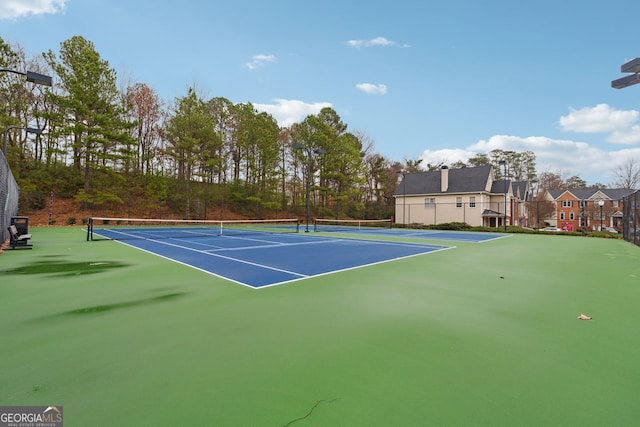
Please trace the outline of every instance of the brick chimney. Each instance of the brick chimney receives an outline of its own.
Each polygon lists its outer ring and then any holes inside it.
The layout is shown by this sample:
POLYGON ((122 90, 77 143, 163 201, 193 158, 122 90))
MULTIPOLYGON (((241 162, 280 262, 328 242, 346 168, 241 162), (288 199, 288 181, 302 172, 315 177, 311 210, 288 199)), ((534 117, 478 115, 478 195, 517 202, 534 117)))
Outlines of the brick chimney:
POLYGON ((445 165, 441 167, 441 192, 446 192, 448 189, 448 166, 445 165))

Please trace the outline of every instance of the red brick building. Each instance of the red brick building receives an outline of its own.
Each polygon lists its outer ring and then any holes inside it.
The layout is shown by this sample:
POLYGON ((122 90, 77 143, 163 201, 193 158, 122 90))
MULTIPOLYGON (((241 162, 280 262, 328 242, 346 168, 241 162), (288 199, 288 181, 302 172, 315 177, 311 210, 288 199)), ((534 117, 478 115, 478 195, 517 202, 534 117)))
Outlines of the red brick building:
POLYGON ((545 192, 545 199, 554 203, 554 212, 552 218, 544 218, 549 225, 558 227, 566 231, 572 231, 585 230, 589 231, 598 230, 602 227, 611 227, 621 232, 622 227, 623 207, 623 198, 636 190, 620 189, 567 189, 565 190, 549 190, 545 192))

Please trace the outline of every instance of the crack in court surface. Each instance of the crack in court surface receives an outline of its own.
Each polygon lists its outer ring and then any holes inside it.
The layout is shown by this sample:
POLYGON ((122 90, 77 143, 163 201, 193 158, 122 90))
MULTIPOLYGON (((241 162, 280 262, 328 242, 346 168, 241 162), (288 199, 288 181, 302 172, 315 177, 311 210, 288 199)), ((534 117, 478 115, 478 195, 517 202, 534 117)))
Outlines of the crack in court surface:
POLYGON ((283 426, 283 427, 287 427, 299 421, 301 421, 307 418, 312 415, 312 414, 320 404, 325 402, 328 403, 332 403, 338 400, 340 400, 340 398, 334 398, 336 399, 328 400, 324 399, 318 400, 305 416, 292 420, 283 426))

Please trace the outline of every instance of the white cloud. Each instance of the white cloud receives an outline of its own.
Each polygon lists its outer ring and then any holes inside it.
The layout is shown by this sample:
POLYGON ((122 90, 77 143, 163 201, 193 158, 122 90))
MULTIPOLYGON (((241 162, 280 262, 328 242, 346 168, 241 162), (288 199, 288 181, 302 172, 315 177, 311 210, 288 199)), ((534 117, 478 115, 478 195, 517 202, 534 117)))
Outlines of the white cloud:
POLYGON ((269 62, 276 62, 276 57, 273 55, 262 54, 258 54, 253 56, 251 61, 245 64, 248 68, 252 70, 260 67, 269 62))
POLYGON ((443 164, 450 165, 458 161, 467 162, 469 158, 474 157, 477 153, 468 149, 443 149, 439 150, 425 150, 420 157, 423 161, 424 165, 428 164, 443 164))
POLYGON ((261 112, 266 112, 272 115, 277 120, 279 127, 288 127, 295 123, 299 123, 307 116, 317 114, 325 107, 332 107, 332 104, 327 102, 307 103, 298 100, 274 99, 274 104, 253 104, 256 109, 261 112))
POLYGON ((614 143, 631 145, 635 144, 640 143, 640 125, 636 125, 618 130, 612 132, 607 139, 608 142, 614 143))
POLYGON ((65 6, 66 0, 0 0, 0 19, 5 19, 12 20, 31 15, 52 14, 63 12, 65 6))
MULTIPOLYGON (((530 151, 536 155, 536 170, 540 172, 549 171, 570 175, 578 175, 589 183, 599 183, 608 184, 615 179, 614 170, 632 158, 640 159, 640 148, 629 148, 617 150, 604 150, 589 143, 566 139, 558 139, 542 136, 523 137, 508 135, 494 135, 486 140, 481 140, 462 149, 425 150, 421 156, 424 164, 451 163, 459 161, 466 162, 470 158, 480 154, 487 154, 494 149, 507 150, 519 152, 530 151)), ((558 120, 561 130, 588 134, 607 133, 606 140, 611 143, 632 145, 640 143, 640 112, 633 110, 618 110, 606 104, 599 104, 593 107, 585 107, 580 109, 570 108, 569 113, 558 120)))
POLYGON ((356 88, 361 91, 369 94, 382 95, 387 94, 387 86, 383 84, 361 83, 356 84, 356 88))
POLYGON ((478 154, 487 154, 494 149, 509 150, 518 152, 531 151, 535 153, 536 159, 536 171, 541 172, 547 171, 558 172, 563 171, 570 175, 578 175, 589 183, 599 182, 605 184, 614 180, 613 171, 630 158, 640 158, 640 148, 626 149, 614 151, 605 151, 584 142, 536 136, 528 137, 522 137, 506 135, 495 135, 487 140, 481 140, 463 149, 425 150, 420 157, 424 164, 431 163, 431 164, 443 162, 449 165, 459 160, 464 162, 478 154))
POLYGON ((640 143, 640 127, 637 123, 640 116, 640 112, 633 110, 628 111, 618 110, 605 104, 599 104, 594 107, 587 107, 579 109, 569 108, 569 114, 560 118, 559 123, 562 130, 580 133, 610 133, 606 139, 609 143, 632 144, 640 143))
MULTIPOLYGON (((367 40, 349 40, 345 42, 346 45, 352 47, 356 48, 369 47, 382 47, 399 46, 399 44, 384 37, 377 37, 367 40)), ((400 47, 409 47, 409 45, 403 45, 400 47)))

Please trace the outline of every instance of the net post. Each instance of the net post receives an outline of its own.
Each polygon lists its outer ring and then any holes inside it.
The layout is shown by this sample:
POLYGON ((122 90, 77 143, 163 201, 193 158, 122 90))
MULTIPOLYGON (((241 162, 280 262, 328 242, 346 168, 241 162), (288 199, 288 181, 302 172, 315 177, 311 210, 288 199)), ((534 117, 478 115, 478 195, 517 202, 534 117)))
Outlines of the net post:
POLYGON ((86 240, 89 241, 90 241, 90 236, 92 236, 92 233, 93 221, 92 217, 89 217, 87 223, 87 235, 86 240))

